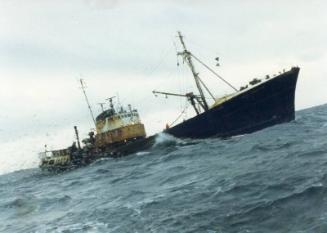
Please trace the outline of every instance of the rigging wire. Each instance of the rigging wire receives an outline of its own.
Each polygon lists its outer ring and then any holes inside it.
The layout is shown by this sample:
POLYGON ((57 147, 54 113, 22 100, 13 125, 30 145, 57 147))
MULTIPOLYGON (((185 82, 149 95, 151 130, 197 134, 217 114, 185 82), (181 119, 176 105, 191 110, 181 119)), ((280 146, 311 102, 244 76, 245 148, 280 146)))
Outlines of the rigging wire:
POLYGON ((201 61, 201 60, 191 53, 191 56, 196 60, 210 71, 217 77, 220 79, 229 86, 237 92, 238 91, 235 87, 222 77, 213 70, 211 68, 201 61))
POLYGON ((198 78, 200 82, 204 87, 209 94, 211 96, 214 101, 215 99, 215 98, 208 88, 199 76, 198 77, 198 78))
POLYGON ((177 118, 170 124, 168 126, 170 127, 176 123, 185 112, 188 108, 190 105, 187 105, 177 118))
MULTIPOLYGON (((184 93, 184 89, 183 91, 182 88, 184 85, 182 78, 178 78, 179 84, 179 93, 184 93)), ((183 100, 181 97, 179 103, 180 107, 179 105, 181 112, 183 108, 183 100)), ((177 61, 177 67, 178 65, 178 60, 177 61)), ((179 69, 177 70, 180 72, 181 72, 179 69)), ((176 58, 178 59, 178 57, 176 58)))
POLYGON ((217 57, 217 54, 221 54, 222 53, 218 51, 208 47, 204 46, 204 44, 199 43, 192 40, 193 39, 188 38, 188 40, 187 40, 189 44, 193 45, 193 47, 196 47, 197 54, 201 55, 201 57, 209 57, 214 56, 212 57, 217 57), (207 54, 204 56, 202 55, 207 54))
POLYGON ((168 48, 164 50, 163 49, 161 55, 158 60, 157 64, 151 67, 151 66, 148 67, 142 72, 148 75, 152 75, 154 73, 164 64, 166 64, 167 60, 166 59, 169 54, 170 50, 170 48, 168 48))

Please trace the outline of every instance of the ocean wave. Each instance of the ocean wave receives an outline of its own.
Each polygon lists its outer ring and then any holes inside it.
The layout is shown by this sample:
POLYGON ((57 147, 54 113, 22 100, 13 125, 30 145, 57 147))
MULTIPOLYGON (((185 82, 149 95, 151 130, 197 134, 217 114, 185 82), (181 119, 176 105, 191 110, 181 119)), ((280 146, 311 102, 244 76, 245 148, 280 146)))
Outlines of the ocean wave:
POLYGON ((145 151, 119 158, 102 159, 84 167, 65 172, 55 173, 47 173, 35 168, 17 171, 0 176, 0 232, 116 232, 181 232, 229 233, 238 232, 264 233, 283 232, 309 232, 326 233, 327 206, 325 202, 327 191, 326 127, 321 127, 326 123, 321 120, 327 112, 327 105, 319 109, 318 116, 314 117, 316 109, 298 112, 296 121, 263 130, 255 133, 223 140, 216 138, 198 140, 173 138, 168 135, 159 135, 155 145, 145 151))

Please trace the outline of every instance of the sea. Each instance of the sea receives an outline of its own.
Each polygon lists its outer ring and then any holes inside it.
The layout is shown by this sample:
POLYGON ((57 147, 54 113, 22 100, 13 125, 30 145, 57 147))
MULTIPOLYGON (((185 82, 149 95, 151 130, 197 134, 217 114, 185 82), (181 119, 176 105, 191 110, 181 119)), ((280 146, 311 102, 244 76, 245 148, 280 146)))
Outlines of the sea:
POLYGON ((67 233, 80 232, 133 233, 189 233, 193 232, 206 233, 270 233, 274 232, 319 233, 327 233, 327 104, 297 112, 295 121, 268 128, 255 133, 225 139, 213 138, 202 140, 179 139, 161 133, 157 136, 155 145, 151 149, 124 157, 101 159, 88 166, 68 171, 57 173, 45 172, 36 167, 7 173, 0 176, 0 232, 44 233, 49 232, 67 233))

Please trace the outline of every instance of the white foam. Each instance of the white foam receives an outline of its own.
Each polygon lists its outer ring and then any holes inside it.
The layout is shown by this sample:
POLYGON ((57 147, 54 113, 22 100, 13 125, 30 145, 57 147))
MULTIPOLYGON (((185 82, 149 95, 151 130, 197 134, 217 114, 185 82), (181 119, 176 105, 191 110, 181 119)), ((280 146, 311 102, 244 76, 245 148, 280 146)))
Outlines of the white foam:
POLYGON ((159 145, 167 142, 176 142, 180 139, 178 139, 171 135, 164 133, 160 133, 156 136, 155 141, 155 145, 159 145))
POLYGON ((137 152, 136 155, 139 156, 146 155, 150 153, 151 152, 145 151, 140 151, 142 152, 137 152))

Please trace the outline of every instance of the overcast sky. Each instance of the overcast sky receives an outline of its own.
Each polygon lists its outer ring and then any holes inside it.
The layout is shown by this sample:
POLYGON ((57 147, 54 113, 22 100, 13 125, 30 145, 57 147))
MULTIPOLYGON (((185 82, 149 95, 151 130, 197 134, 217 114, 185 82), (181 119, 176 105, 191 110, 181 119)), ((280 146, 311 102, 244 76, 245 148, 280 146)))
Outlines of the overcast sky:
MULTIPOLYGON (((176 92, 190 91, 193 85, 190 73, 180 60, 181 65, 177 68, 176 47, 181 48, 175 34, 178 29, 185 35, 185 42, 191 51, 211 66, 215 66, 214 57, 221 57, 221 67, 215 67, 216 71, 236 86, 239 87, 254 78, 277 73, 282 70, 297 66, 301 68, 296 96, 296 108, 300 109, 327 103, 327 30, 326 1, 291 0, 287 1, 237 0, 226 1, 194 0, 136 0, 72 0, 68 1, 32 0, 27 1, 15 0, 0 0, 0 138, 3 142, 32 135, 52 135, 60 129, 71 128, 74 124, 79 125, 83 134, 93 127, 77 80, 82 77, 87 83, 89 97, 95 112, 99 112, 98 102, 118 93, 123 104, 132 103, 139 111, 149 133, 154 133, 176 118, 184 102, 179 99, 154 98, 151 92, 154 89, 176 92)), ((200 75, 210 85, 217 96, 225 94, 231 91, 228 87, 211 76, 197 65, 200 75)))

